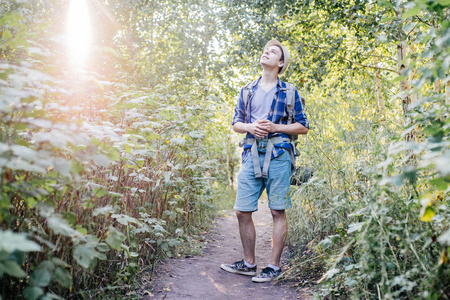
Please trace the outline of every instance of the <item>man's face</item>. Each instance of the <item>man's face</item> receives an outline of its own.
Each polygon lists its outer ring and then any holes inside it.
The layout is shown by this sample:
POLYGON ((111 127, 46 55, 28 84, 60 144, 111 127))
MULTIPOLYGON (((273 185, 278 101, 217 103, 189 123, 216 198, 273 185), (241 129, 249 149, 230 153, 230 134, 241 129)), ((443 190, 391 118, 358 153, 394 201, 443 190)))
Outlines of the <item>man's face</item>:
POLYGON ((260 59, 260 64, 262 65, 282 67, 284 62, 280 61, 281 57, 281 49, 277 46, 270 46, 265 49, 260 59))

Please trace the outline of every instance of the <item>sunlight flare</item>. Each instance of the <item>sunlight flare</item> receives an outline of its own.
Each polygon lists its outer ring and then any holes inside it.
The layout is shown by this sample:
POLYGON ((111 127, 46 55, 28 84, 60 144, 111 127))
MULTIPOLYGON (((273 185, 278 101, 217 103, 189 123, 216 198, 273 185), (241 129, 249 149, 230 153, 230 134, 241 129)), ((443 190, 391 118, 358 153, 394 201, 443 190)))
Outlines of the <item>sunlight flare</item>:
POLYGON ((83 65, 85 62, 91 46, 92 30, 87 2, 86 0, 71 0, 70 2, 68 15, 66 40, 71 63, 77 65, 83 65))

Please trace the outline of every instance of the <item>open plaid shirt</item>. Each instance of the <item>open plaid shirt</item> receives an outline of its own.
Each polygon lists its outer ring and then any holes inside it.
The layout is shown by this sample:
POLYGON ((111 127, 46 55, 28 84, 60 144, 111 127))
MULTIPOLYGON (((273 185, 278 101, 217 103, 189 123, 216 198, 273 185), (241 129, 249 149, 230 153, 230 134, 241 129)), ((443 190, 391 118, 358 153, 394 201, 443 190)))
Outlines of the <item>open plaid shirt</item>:
MULTIPOLYGON (((286 100, 286 92, 279 89, 286 88, 286 84, 278 78, 277 86, 277 90, 274 96, 269 114, 266 119, 276 124, 287 124, 289 115, 286 100)), ((235 113, 233 118, 232 125, 238 122, 251 123, 251 105, 253 97, 255 93, 261 77, 252 85, 246 107, 243 100, 243 92, 244 88, 241 88, 240 94, 235 109, 235 113)), ((302 104, 302 99, 299 95, 297 90, 295 90, 295 101, 293 119, 292 123, 297 122, 308 128, 309 128, 309 123, 302 104)), ((291 150, 291 143, 278 143, 280 144, 275 144, 272 153, 272 159, 284 153, 285 149, 291 150)), ((244 150, 242 154, 243 161, 250 151, 251 145, 249 144, 244 144, 244 150)), ((268 137, 279 136, 289 138, 288 135, 281 133, 271 133, 268 137)), ((253 134, 247 133, 246 138, 254 138, 253 134)))

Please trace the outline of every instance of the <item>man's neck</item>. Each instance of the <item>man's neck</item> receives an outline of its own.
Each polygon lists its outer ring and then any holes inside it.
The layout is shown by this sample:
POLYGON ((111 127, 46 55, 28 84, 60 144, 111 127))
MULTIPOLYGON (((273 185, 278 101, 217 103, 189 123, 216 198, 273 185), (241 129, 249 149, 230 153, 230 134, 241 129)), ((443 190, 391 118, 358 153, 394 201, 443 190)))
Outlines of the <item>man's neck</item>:
POLYGON ((272 87, 276 85, 278 81, 278 72, 275 70, 264 70, 263 68, 262 76, 260 82, 261 86, 269 88, 272 87))

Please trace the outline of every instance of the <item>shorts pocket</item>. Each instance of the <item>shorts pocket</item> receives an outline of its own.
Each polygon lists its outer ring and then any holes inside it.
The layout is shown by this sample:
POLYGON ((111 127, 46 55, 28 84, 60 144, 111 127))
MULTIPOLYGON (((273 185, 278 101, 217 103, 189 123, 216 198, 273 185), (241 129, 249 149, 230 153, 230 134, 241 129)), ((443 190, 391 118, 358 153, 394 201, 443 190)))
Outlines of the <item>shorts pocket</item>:
POLYGON ((275 158, 274 159, 274 160, 281 161, 290 161, 290 155, 288 150, 285 150, 284 153, 283 153, 279 155, 275 158))

